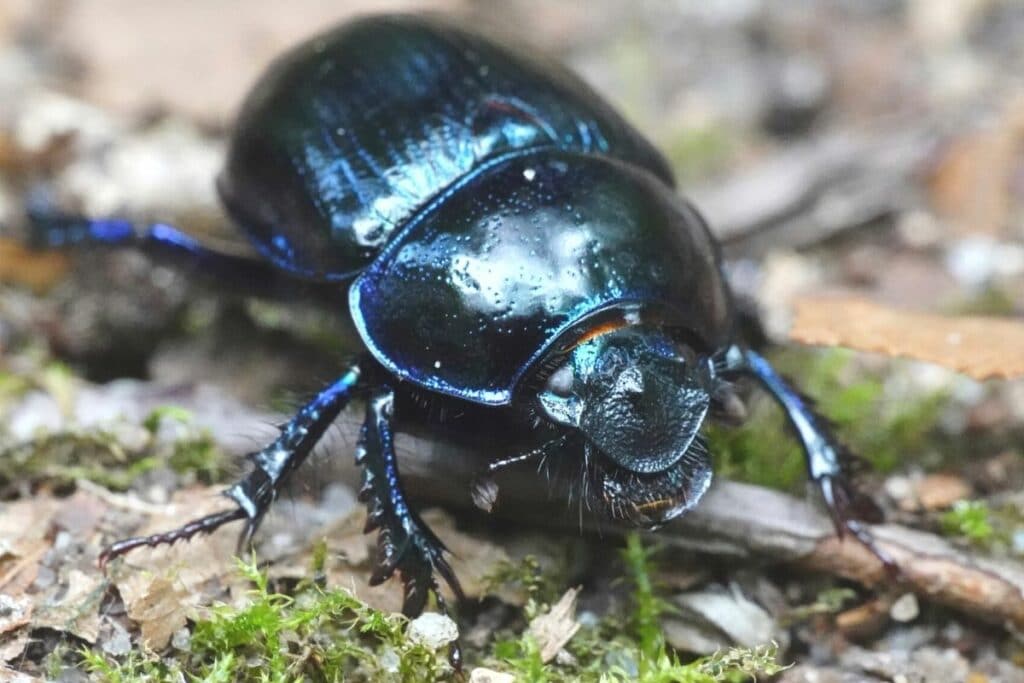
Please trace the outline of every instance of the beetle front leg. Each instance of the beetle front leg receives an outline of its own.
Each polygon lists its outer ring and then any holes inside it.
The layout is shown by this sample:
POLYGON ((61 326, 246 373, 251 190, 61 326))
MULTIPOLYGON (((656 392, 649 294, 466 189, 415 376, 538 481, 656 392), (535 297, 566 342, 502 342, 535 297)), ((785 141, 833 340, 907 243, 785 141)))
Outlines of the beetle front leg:
POLYGON ((847 472, 852 456, 832 433, 827 420, 817 413, 803 396, 779 375, 766 359, 754 351, 733 345, 727 350, 719 367, 719 375, 727 377, 731 374, 744 374, 754 377, 782 407, 790 424, 795 431, 805 454, 809 478, 818 488, 840 537, 849 532, 879 559, 890 573, 898 570, 892 558, 878 547, 868 529, 859 521, 858 517, 880 518, 881 512, 869 498, 854 489, 847 472))
POLYGON ((322 391, 283 426, 277 439, 259 451, 248 456, 255 466, 247 476, 223 492, 236 503, 237 509, 217 513, 190 522, 175 530, 150 536, 125 539, 109 546, 100 555, 101 564, 139 547, 169 545, 181 540, 186 540, 200 533, 210 533, 228 522, 245 519, 246 524, 239 541, 240 546, 249 541, 290 474, 302 464, 329 426, 349 402, 358 383, 360 372, 359 365, 353 365, 340 379, 322 391))
MULTIPOLYGON (((439 574, 450 587, 459 601, 464 600, 464 595, 456 576, 444 556, 448 549, 408 504, 401 482, 395 450, 392 426, 395 396, 390 388, 382 388, 373 394, 367 404, 367 413, 356 451, 356 460, 363 468, 363 484, 358 497, 367 504, 368 515, 364 532, 379 530, 375 568, 368 583, 378 585, 398 571, 403 582, 404 591, 403 612, 408 616, 415 616, 422 612, 430 593, 434 594, 440 611, 447 614, 447 608, 434 573, 439 574)), ((451 657, 452 665, 458 668, 461 657, 457 642, 452 644, 451 657)))

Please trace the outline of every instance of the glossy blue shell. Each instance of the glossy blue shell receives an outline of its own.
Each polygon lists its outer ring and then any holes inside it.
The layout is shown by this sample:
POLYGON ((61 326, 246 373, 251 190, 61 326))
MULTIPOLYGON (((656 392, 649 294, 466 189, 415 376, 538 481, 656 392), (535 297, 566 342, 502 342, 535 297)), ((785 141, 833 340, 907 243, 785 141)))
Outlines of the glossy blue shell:
POLYGON ((364 345, 396 376, 438 392, 484 404, 509 404, 522 380, 554 344, 577 333, 585 321, 615 307, 652 310, 684 331, 694 345, 710 351, 723 344, 732 330, 729 297, 720 273, 717 247, 697 213, 674 194, 669 167, 651 145, 594 92, 565 69, 435 19, 416 16, 367 17, 319 36, 277 60, 256 86, 241 111, 218 188, 231 215, 268 259, 289 272, 317 280, 351 281, 349 308, 364 345))
POLYGON ((510 403, 517 384, 556 341, 570 334, 577 322, 615 306, 654 313, 681 328, 704 350, 714 349, 726 340, 729 330, 729 299, 720 279, 715 245, 698 215, 651 174, 613 159, 562 152, 547 152, 504 159, 468 177, 412 220, 350 288, 350 306, 356 326, 373 354, 395 374, 436 391, 490 404, 510 403))
POLYGON ((399 15, 369 17, 346 24, 300 45, 275 61, 250 93, 239 115, 218 187, 229 212, 265 256, 284 269, 315 279, 345 280, 368 265, 390 239, 429 200, 493 158, 530 149, 566 149, 618 157, 646 168, 671 184, 671 171, 656 150, 589 87, 560 65, 515 51, 435 18, 399 15))

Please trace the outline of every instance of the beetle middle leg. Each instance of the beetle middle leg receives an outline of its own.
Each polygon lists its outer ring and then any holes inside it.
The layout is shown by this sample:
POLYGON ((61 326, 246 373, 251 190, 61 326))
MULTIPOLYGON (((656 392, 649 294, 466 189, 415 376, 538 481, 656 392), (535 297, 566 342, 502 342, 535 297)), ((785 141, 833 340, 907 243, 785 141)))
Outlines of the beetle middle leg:
POLYGON ((255 466, 248 475, 225 491, 225 495, 236 503, 237 509, 213 514, 190 522, 175 530, 150 536, 125 539, 106 548, 100 555, 101 565, 138 547, 174 544, 179 540, 186 540, 199 533, 210 533, 228 522, 245 519, 247 524, 240 537, 240 546, 248 542, 290 474, 302 464, 329 426, 349 402, 359 382, 360 365, 353 365, 341 378, 322 391, 282 427, 279 437, 262 449, 248 456, 255 466))
POLYGON ((871 521, 880 521, 881 512, 869 498, 855 490, 847 474, 853 457, 832 433, 828 421, 813 409, 808 400, 779 375, 766 359, 754 351, 734 345, 727 349, 717 369, 720 377, 742 374, 754 377, 784 410, 788 421, 795 431, 805 454, 809 478, 819 489, 839 536, 849 533, 875 555, 890 573, 898 573, 898 567, 889 555, 877 547, 873 537, 859 518, 867 518, 871 521))
MULTIPOLYGON (((369 581, 370 585, 378 585, 398 571, 403 582, 404 593, 403 612, 409 616, 417 615, 423 610, 430 593, 434 594, 439 610, 446 614, 447 608, 434 573, 440 574, 460 602, 465 598, 456 576, 444 556, 448 549, 408 504, 400 479, 395 451, 392 424, 394 409, 394 392, 389 388, 380 388, 368 399, 366 417, 357 446, 356 460, 363 468, 363 483, 358 497, 369 507, 364 532, 379 530, 374 570, 369 581)), ((459 668, 461 656, 457 641, 452 646, 450 658, 454 667, 459 668)))

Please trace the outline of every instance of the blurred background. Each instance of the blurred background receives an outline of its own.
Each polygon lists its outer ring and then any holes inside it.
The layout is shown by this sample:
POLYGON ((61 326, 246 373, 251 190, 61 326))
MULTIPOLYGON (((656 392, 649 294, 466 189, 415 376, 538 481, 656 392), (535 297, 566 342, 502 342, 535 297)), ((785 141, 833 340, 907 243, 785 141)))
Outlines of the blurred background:
MULTIPOLYGON (((677 168, 683 192, 697 201, 733 257, 755 257, 850 235, 867 225, 886 238, 849 246, 830 275, 848 275, 852 285, 912 308, 955 306, 989 288, 994 300, 1003 292, 1007 310, 1020 310, 1022 261, 1021 154, 1024 123, 1024 42, 1020 41, 1024 11, 1014 0, 839 0, 780 2, 757 0, 595 2, 349 1, 298 0, 287 5, 261 0, 150 2, 126 0, 5 0, 0 5, 0 162, 5 170, 0 216, 8 224, 18 211, 17 185, 24 171, 49 173, 65 203, 97 215, 121 212, 189 218, 196 231, 220 222, 211 180, 219 167, 222 139, 240 99, 269 60, 287 46, 333 23, 364 12, 407 9, 445 12, 535 46, 569 63, 655 141, 677 168)), ((776 301, 801 279, 826 277, 772 257, 767 273, 742 272, 736 285, 749 289, 748 276, 768 278, 753 289, 776 301)))
MULTIPOLYGON (((339 366, 338 321, 303 307, 223 300, 181 273, 153 265, 137 254, 39 255, 21 250, 19 239, 25 192, 44 180, 68 211, 172 222, 213 243, 238 247, 213 190, 233 112, 258 74, 276 53, 348 16, 377 11, 426 10, 447 13, 565 60, 655 142, 678 172, 680 190, 697 204, 724 245, 732 285, 759 309, 770 341, 786 343, 795 300, 806 293, 853 292, 886 304, 921 311, 1020 317, 1024 308, 1024 3, 1018 0, 588 0, 579 2, 530 0, 291 0, 0 0, 0 452, 10 473, 0 477, 5 500, 25 502, 25 492, 43 490, 60 498, 82 473, 35 466, 32 457, 93 453, 73 439, 50 452, 38 445, 43 434, 81 434, 114 414, 139 422, 153 406, 181 402, 204 406, 195 422, 229 452, 249 450, 258 437, 237 425, 218 429, 217 411, 244 412, 250 420, 288 410, 339 366), (217 396, 189 394, 196 386, 216 386, 217 396), (107 384, 127 377, 140 384, 107 384)), ((1024 484, 1024 382, 976 382, 933 366, 865 354, 781 351, 776 359, 820 399, 847 439, 875 466, 871 487, 901 523, 949 535, 969 549, 1019 560, 1024 554, 1024 508, 1017 493, 1024 484)), ((896 598, 860 593, 844 610, 874 605, 883 617, 850 616, 854 629, 804 616, 795 624, 780 616, 837 588, 822 578, 803 583, 783 574, 726 566, 711 573, 690 567, 665 579, 675 592, 703 590, 722 596, 738 584, 755 597, 767 625, 747 640, 783 643, 781 659, 801 665, 782 675, 785 681, 921 680, 1024 681, 1024 649, 1006 632, 941 609, 922 608, 898 619, 889 609, 896 598), (875 655, 902 652, 896 664, 875 655)), ((755 405, 752 428, 711 435, 722 475, 799 492, 803 467, 782 435, 767 445, 757 429, 780 429, 778 416, 755 405)), ((703 632, 684 619, 669 640, 679 651, 700 653, 743 642, 728 625, 755 618, 738 608, 724 617, 702 613, 703 632)), ((183 484, 230 479, 223 471, 198 475, 160 466, 135 479, 102 483, 158 504, 183 484)), ((539 554, 596 586, 588 540, 560 549, 555 535, 539 554)), ((44 658, 9 637, 0 648, 35 672, 44 658)), ((38 594, 67 587, 65 556, 59 556, 38 594)), ((100 619, 82 639, 107 644, 115 627, 100 619)), ((319 490, 329 477, 320 474, 301 491, 319 490)), ((598 601, 587 608, 599 616, 609 606, 598 601)))

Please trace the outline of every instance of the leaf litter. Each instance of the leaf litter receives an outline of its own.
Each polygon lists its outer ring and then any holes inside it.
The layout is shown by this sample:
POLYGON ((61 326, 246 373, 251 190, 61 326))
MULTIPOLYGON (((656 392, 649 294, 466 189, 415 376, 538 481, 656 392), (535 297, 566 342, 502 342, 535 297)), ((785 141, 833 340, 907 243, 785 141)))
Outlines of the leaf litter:
POLYGON ((796 316, 790 335, 793 340, 805 344, 849 347, 857 350, 915 359, 940 365, 980 380, 1024 377, 1024 321, 1007 318, 975 316, 951 316, 899 310, 861 298, 837 297, 802 297, 796 304, 796 316))

